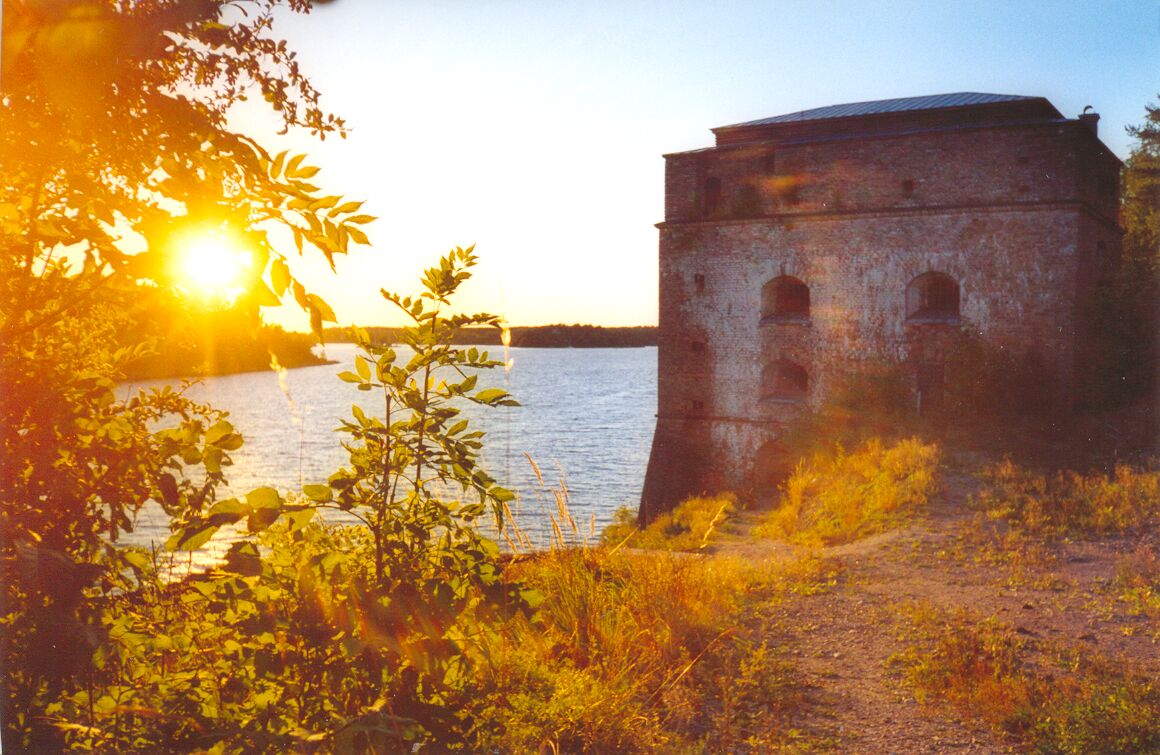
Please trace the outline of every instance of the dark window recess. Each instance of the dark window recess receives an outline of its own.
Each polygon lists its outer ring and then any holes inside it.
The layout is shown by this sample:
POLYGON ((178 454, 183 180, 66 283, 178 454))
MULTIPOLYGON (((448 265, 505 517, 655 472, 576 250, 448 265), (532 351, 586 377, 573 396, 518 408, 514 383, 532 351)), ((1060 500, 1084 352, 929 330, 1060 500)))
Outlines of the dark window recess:
POLYGON ((762 321, 802 321, 810 318, 810 289, 797 277, 783 275, 770 280, 762 288, 762 321))
POLYGON ((702 209, 704 217, 711 217, 717 214, 720 208, 722 191, 721 179, 716 177, 710 177, 705 180, 703 189, 702 204, 702 209))
POLYGON ((732 204, 732 216, 738 218, 752 218, 761 216, 761 199, 757 188, 751 184, 745 184, 739 188, 732 204))
POLYGON ((696 273, 693 277, 695 292, 699 294, 703 293, 705 288, 705 276, 700 273, 696 273))
POLYGON ((908 178, 901 181, 901 190, 904 197, 909 197, 913 196, 915 188, 915 183, 913 179, 908 178))
POLYGON ((805 400, 808 390, 808 375, 804 367, 787 360, 779 360, 765 366, 762 373, 762 397, 766 399, 797 402, 805 400))
POLYGON ((943 408, 945 401, 945 375, 944 364, 923 364, 918 367, 916 377, 916 399, 918 413, 924 415, 937 412, 943 408))
POLYGON ((957 322, 960 315, 960 292, 958 284, 948 275, 937 272, 929 272, 915 278, 906 289, 907 316, 909 320, 924 322, 957 322))
POLYGON ((763 163, 763 172, 767 175, 772 175, 776 174, 776 152, 769 152, 764 156, 763 163))
POLYGON ((795 182, 789 182, 779 190, 779 197, 782 202, 790 206, 798 206, 801 202, 800 186, 795 182))
POLYGON ((690 407, 690 412, 698 414, 703 413, 704 409, 704 405, 702 401, 698 400, 691 400, 689 405, 690 407))
POLYGON ((704 353, 706 346, 705 341, 695 340, 690 343, 691 350, 695 353, 704 353))

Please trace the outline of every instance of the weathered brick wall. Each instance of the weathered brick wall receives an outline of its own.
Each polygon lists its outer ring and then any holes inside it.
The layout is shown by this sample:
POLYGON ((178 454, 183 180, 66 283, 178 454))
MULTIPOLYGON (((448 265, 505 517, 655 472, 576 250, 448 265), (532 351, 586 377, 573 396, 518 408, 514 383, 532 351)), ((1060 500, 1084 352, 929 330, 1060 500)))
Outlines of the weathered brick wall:
POLYGON ((877 362, 939 363, 960 329, 967 328, 995 344, 1020 352, 1034 348, 1067 391, 1082 367, 1078 302, 1114 261, 1119 242, 1106 182, 1115 180, 1118 163, 1079 123, 958 129, 898 136, 782 144, 736 145, 666 157, 666 221, 660 231, 660 328, 657 429, 642 504, 644 518, 692 493, 745 487, 759 450, 777 437, 781 423, 823 400, 835 380, 877 362), (961 322, 920 324, 907 321, 906 289, 915 277, 932 270, 948 275, 959 284, 961 322), (798 278, 810 288, 810 315, 807 321, 762 322, 762 286, 780 274, 798 278), (809 381, 804 402, 762 399, 762 369, 778 359, 805 367, 809 381), (706 208, 705 185, 715 178, 719 201, 706 208))

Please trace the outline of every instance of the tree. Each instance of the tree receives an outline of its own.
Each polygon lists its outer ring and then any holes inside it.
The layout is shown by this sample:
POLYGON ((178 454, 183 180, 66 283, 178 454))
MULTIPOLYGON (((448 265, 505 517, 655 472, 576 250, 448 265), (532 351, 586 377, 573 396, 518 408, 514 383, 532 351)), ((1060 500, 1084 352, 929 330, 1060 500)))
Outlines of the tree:
POLYGON ((124 339, 125 310, 145 286, 161 290, 184 283, 173 259, 181 235, 200 232, 230 233, 246 242, 252 259, 240 305, 252 314, 289 296, 308 312, 316 331, 335 317, 326 303, 293 277, 289 256, 275 244, 278 226, 300 254, 312 247, 332 262, 353 243, 367 243, 360 203, 322 194, 302 156, 272 155, 254 140, 227 127, 229 111, 258 92, 285 128, 303 128, 320 137, 345 134, 345 124, 321 109, 318 96, 285 43, 270 36, 276 5, 307 13, 307 0, 134 0, 2 1, 3 41, 0 62, 0 213, 0 551, 3 645, 3 742, 14 748, 53 749, 59 742, 35 714, 48 699, 70 690, 103 634, 88 597, 123 567, 123 552, 108 547, 147 499, 159 500, 172 515, 189 516, 210 507, 241 437, 222 414, 169 390, 119 397, 114 389, 127 363, 150 351, 148 344, 124 339))
POLYGON ((1128 127, 1128 133, 1136 139, 1136 143, 1125 165, 1122 198, 1122 223, 1125 233, 1123 245, 1125 260, 1130 264, 1136 264, 1154 272, 1160 267, 1160 106, 1148 104, 1144 121, 1141 125, 1128 127))

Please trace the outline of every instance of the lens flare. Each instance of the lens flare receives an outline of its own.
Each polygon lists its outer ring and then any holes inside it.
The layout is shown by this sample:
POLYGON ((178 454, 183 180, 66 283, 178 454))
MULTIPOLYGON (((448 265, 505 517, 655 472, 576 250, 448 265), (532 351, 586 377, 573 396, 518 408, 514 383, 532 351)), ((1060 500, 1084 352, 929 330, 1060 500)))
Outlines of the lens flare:
POLYGON ((231 300, 243 291, 243 275, 251 265, 251 256, 238 241, 226 233, 216 230, 192 232, 178 240, 176 246, 177 258, 176 262, 181 284, 188 290, 208 299, 231 300))

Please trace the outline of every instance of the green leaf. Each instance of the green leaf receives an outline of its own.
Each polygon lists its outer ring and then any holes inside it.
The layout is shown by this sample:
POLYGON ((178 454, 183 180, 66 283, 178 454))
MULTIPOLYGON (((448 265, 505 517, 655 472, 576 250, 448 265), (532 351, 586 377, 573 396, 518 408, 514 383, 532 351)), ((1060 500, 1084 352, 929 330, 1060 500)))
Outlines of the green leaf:
POLYGON ((323 321, 333 322, 337 322, 335 314, 330 306, 320 297, 314 294, 308 294, 307 297, 310 305, 316 310, 323 321))
POLYGON ((279 306, 282 300, 259 279, 254 281, 250 293, 251 296, 258 306, 264 307, 271 306, 279 306))
POLYGON ((182 550, 191 552, 198 549, 211 539, 220 527, 206 522, 201 522, 188 529, 181 530, 169 538, 166 542, 166 549, 170 551, 182 550))
POLYGON ((290 284, 291 278, 288 265, 282 257, 276 257, 272 262, 270 275, 274 294, 280 298, 283 296, 290 284))
POLYGON ((345 382, 354 383, 362 383, 362 378, 358 374, 348 371, 344 371, 339 373, 338 372, 338 377, 345 382))
POLYGON ((250 506, 235 498, 230 498, 219 501, 212 506, 208 512, 209 516, 225 514, 234 514, 243 515, 249 512, 250 506))
POLYGON ((291 178, 298 177, 297 169, 307 155, 301 154, 290 159, 286 166, 285 174, 291 178))
POLYGON ((301 529, 308 525, 314 518, 316 514, 316 510, 312 507, 294 511, 287 512, 286 515, 290 525, 290 531, 293 532, 301 529))
POLYGON ((279 507, 282 503, 282 499, 277 490, 272 487, 264 486, 255 489, 246 494, 246 502, 252 507, 256 509, 266 509, 279 507))
POLYGON ((369 239, 365 232, 356 227, 347 225, 342 228, 349 236, 350 239, 361 245, 370 245, 369 239))
POLYGON ((223 419, 216 423, 206 431, 205 440, 206 444, 210 445, 214 444, 223 437, 234 432, 234 428, 231 423, 223 419))
POLYGON ((371 369, 369 364, 365 358, 361 356, 356 356, 355 362, 355 366, 359 376, 364 380, 370 381, 371 375, 371 369))
POLYGON ((474 396, 475 401, 482 403, 490 404, 505 398, 509 395, 507 391, 497 388, 489 388, 481 391, 474 396))
POLYGON ((138 571, 144 571, 148 569, 151 564, 151 560, 150 555, 140 550, 127 549, 120 552, 123 561, 138 571))
POLYGON ((332 498, 332 492, 328 485, 308 484, 303 487, 303 493, 312 500, 320 502, 329 502, 332 498))

